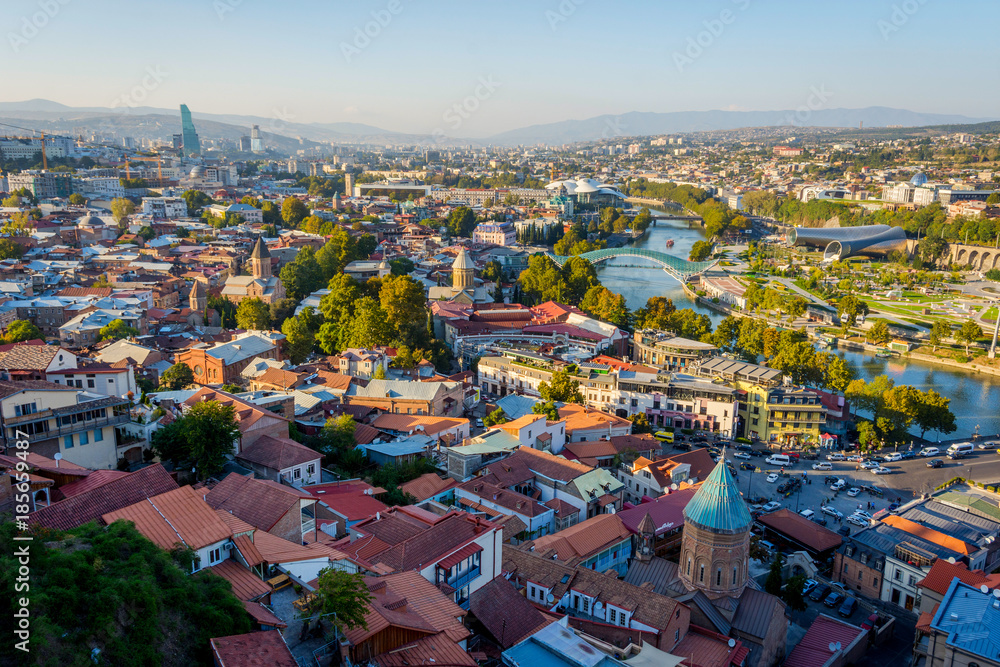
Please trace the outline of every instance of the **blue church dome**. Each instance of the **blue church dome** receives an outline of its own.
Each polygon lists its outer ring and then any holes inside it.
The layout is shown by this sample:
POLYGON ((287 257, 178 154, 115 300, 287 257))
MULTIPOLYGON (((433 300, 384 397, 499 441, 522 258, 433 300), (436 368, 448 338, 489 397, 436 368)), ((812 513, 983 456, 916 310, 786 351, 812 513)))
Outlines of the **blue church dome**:
POLYGON ((748 531, 752 523, 752 516, 727 466, 723 455, 718 463, 686 506, 683 513, 686 523, 690 523, 700 528, 717 533, 732 534, 748 531))

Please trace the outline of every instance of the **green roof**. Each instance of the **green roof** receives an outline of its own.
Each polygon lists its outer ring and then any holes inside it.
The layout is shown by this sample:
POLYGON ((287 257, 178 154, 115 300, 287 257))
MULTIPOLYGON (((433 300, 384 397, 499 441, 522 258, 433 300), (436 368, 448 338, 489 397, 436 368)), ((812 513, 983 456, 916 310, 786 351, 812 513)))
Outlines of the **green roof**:
POLYGON ((701 528, 718 533, 733 534, 749 530, 752 522, 751 514, 728 469, 724 457, 720 457, 720 461, 706 479, 684 509, 685 522, 689 522, 701 528))

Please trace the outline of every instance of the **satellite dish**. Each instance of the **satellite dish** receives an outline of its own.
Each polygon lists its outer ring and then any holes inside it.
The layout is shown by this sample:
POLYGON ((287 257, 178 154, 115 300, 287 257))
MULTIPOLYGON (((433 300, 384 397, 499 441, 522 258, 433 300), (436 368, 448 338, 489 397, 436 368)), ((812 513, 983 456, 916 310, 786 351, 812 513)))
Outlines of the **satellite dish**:
POLYGON ((836 642, 835 646, 837 651, 840 651, 842 647, 842 646, 841 642, 836 642))
POLYGON ((736 643, 735 639, 730 638, 728 641, 728 644, 729 648, 734 648, 736 643))
POLYGON ((984 585, 981 585, 980 590, 983 594, 988 594, 990 589, 989 588, 986 584, 982 584, 984 585))
POLYGON ((994 597, 1000 599, 1000 589, 994 589, 993 592, 994 597))
POLYGON ((836 652, 836 643, 832 642, 828 645, 829 650, 833 653, 834 652, 836 652))
POLYGON ((551 603, 554 602, 554 596, 550 591, 546 596, 547 601, 551 603))
POLYGON ((678 490, 678 486, 675 482, 670 485, 670 489, 675 491, 678 490))
POLYGON ((58 452, 53 455, 54 460, 58 461, 63 459, 63 455, 60 453, 58 452))

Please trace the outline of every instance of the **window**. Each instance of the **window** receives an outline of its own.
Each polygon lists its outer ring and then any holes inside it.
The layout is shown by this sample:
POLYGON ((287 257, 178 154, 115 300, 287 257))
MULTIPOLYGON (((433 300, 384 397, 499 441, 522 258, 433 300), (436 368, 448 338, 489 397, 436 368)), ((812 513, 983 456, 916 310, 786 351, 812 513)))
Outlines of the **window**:
POLYGON ((618 621, 617 620, 617 612, 614 608, 610 608, 609 613, 609 623, 613 625, 617 625, 618 621))
POLYGON ((15 416, 26 416, 37 413, 37 407, 35 402, 28 403, 15 406, 15 416))
POLYGON ((910 586, 914 586, 916 582, 915 578, 912 574, 908 578, 908 585, 910 586))
POLYGON ((301 477, 301 469, 299 468, 295 468, 293 472, 293 478, 296 479, 300 479, 301 477))
POLYGON ((721 568, 717 568, 716 586, 721 586, 721 577, 722 573, 721 568))
POLYGON ((691 558, 688 558, 687 562, 686 571, 686 575, 690 577, 691 571, 691 567, 692 563, 691 558))
POLYGON ((221 548, 216 548, 209 551, 209 562, 211 566, 221 561, 221 548))
POLYGON ((93 379, 88 379, 87 382, 88 388, 95 388, 95 380, 93 379))
POLYGON ((902 581, 901 571, 897 569, 894 572, 894 579, 898 581, 902 581))
POLYGON ((858 572, 858 579, 861 580, 863 579, 863 573, 859 567, 858 572))
POLYGON ((81 445, 85 445, 89 443, 89 439, 86 431, 82 431, 79 435, 79 440, 81 445))
POLYGON ((849 566, 847 562, 843 563, 843 572, 845 575, 849 573, 849 566))
POLYGON ((732 575, 732 585, 736 585, 738 578, 738 568, 734 566, 733 568, 732 575))
POLYGON ((102 429, 96 429, 94 432, 94 441, 97 442, 102 442, 104 438, 102 429))
POLYGON ((307 467, 307 475, 312 476, 315 472, 315 465, 314 463, 310 463, 307 467))
POLYGON ((704 575, 705 567, 704 565, 700 565, 699 576, 699 582, 704 582, 704 575))
POLYGON ((675 629, 674 641, 677 642, 679 641, 679 629, 675 629))
POLYGON ((67 449, 73 448, 74 444, 72 435, 66 435, 63 440, 64 448, 67 449))
POLYGON ((878 577, 873 577, 873 586, 877 589, 879 585, 879 581, 878 577))

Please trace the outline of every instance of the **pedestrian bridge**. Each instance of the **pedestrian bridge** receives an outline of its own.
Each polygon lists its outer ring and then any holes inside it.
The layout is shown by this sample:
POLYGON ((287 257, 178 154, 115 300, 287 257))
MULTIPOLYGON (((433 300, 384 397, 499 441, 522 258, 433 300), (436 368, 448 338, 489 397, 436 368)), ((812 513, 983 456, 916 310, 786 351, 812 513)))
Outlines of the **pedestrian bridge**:
MULTIPOLYGON (((678 257, 654 250, 631 248, 608 248, 587 252, 577 256, 594 264, 617 257, 633 257, 645 259, 660 265, 667 273, 679 281, 684 282, 692 276, 700 274, 714 266, 718 261, 698 262, 692 262, 678 257)), ((555 255, 551 253, 546 254, 561 267, 572 257, 555 255)))

